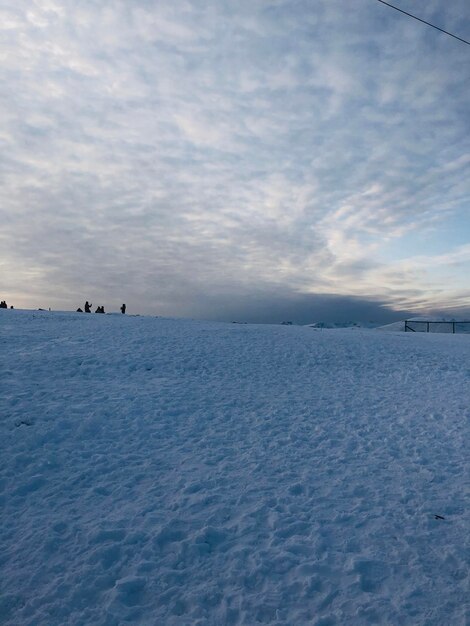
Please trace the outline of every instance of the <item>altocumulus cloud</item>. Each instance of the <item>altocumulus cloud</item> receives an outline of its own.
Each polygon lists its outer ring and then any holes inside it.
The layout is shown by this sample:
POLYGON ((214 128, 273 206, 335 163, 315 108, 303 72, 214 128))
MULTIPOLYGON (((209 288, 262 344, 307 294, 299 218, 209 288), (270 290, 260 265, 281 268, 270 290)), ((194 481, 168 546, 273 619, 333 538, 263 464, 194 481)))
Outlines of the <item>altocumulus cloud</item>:
MULTIPOLYGON (((470 308, 470 291, 465 280, 470 269, 468 187, 470 159, 468 117, 469 47, 369 0, 263 1, 152 2, 40 0, 24 3, 3 0, 1 7, 1 145, 0 262, 2 295, 23 306, 73 307, 85 297, 114 309, 124 298, 142 312, 227 318, 235 316, 275 322, 273 314, 307 321, 309 307, 330 318, 339 308, 365 316, 385 310, 462 310, 470 308)), ((470 31, 466 0, 446 4, 433 0, 420 7, 421 16, 465 37, 470 31)), ((400 8, 418 10, 412 0, 400 0, 400 8)))

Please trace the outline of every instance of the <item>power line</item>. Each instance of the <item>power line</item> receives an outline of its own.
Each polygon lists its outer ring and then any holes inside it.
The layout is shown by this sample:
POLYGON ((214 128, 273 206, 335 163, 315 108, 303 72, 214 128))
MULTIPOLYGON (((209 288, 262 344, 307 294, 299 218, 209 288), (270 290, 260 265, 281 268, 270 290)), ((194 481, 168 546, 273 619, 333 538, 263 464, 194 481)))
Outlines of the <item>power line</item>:
POLYGON ((470 46, 470 42, 463 39, 453 34, 430 23, 395 6, 383 0, 377 0, 377 1, 398 11, 429 26, 458 40, 470 46))

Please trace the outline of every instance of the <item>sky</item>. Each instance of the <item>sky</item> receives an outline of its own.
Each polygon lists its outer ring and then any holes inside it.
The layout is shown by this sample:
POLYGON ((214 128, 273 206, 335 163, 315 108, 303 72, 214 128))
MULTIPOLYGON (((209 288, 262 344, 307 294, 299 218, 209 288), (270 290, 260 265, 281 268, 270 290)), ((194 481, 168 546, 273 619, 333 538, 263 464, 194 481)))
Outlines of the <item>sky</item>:
MULTIPOLYGON (((86 300, 114 311, 125 301, 131 313, 267 322, 363 319, 393 320, 405 315, 435 313, 470 316, 470 114, 470 47, 373 0, 178 0, 27 0, 0 0, 0 297, 18 308, 77 309, 86 300)), ((467 0, 395 0, 396 5, 469 41, 470 13, 467 0)))

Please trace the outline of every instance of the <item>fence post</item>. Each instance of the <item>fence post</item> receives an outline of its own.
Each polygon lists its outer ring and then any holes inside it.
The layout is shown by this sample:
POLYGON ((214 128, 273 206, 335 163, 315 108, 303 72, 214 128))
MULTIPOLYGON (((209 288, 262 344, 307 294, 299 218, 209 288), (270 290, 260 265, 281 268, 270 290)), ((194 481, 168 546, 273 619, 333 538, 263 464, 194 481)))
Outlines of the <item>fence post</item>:
POLYGON ((453 334, 455 334, 455 322, 452 323, 453 329, 453 334))
POLYGON ((431 323, 427 322, 427 330, 428 334, 430 330, 430 324, 431 323))

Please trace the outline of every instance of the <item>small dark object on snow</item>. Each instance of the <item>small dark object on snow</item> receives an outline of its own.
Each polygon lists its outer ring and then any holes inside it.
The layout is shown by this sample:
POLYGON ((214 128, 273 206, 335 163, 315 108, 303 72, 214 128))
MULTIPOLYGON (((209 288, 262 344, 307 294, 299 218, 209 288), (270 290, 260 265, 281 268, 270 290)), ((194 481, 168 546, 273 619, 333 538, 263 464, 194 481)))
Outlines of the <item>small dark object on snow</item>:
POLYGON ((83 312, 83 311, 80 307, 75 311, 78 312, 83 312))
POLYGON ((0 304, 0 308, 7 309, 8 307, 6 301, 1 301, 0 304))
POLYGON ((33 422, 29 420, 19 420, 15 422, 15 426, 18 427, 19 427, 22 425, 30 426, 33 425, 33 422))
POLYGON ((95 312, 95 313, 99 313, 103 314, 105 313, 104 308, 104 306, 98 306, 95 312))
POLYGON ((445 517, 435 514, 435 518, 436 520, 440 519, 441 520, 445 520, 445 517))
POLYGON ((84 309, 86 313, 90 313, 91 312, 91 308, 92 304, 88 303, 88 301, 87 300, 84 306, 84 309))
POLYGON ((122 314, 125 314, 126 312, 126 304, 122 304, 122 306, 120 308, 122 314))

